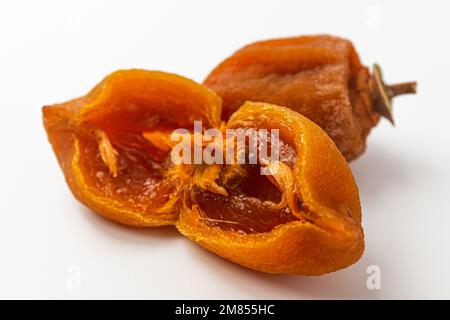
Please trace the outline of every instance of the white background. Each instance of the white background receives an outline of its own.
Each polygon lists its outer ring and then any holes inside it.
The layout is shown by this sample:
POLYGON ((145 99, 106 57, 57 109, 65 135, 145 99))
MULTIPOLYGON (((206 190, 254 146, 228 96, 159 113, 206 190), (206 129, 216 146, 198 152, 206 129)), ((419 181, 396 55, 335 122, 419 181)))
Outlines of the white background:
POLYGON ((0 195, 0 298, 7 298, 281 298, 298 299, 325 298, 450 298, 450 112, 449 97, 450 47, 449 43, 450 7, 448 1, 125 1, 2 1, 0 5, 0 70, 1 138, 0 195), (172 228, 139 230, 118 225, 100 218, 75 200, 68 189, 47 140, 42 124, 41 109, 43 105, 64 101, 84 94, 107 74, 121 68, 155 69, 178 73, 201 81, 218 62, 246 43, 262 39, 314 33, 330 33, 352 39, 364 63, 370 65, 376 61, 382 64, 387 82, 414 80, 419 82, 418 95, 398 98, 395 102, 396 128, 383 121, 370 135, 367 152, 351 165, 360 188, 367 245, 363 258, 355 265, 342 271, 319 277, 271 275, 250 271, 219 258, 185 239, 172 228), (381 271, 381 290, 368 290, 366 268, 377 264, 381 271), (79 275, 79 288, 72 280, 79 275))

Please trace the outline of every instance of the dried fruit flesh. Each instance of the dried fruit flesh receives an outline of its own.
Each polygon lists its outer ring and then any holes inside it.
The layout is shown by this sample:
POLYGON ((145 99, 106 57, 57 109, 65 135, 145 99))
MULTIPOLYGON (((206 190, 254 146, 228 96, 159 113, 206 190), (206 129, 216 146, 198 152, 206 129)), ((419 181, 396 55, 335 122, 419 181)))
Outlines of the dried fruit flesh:
MULTIPOLYGON (((232 261, 256 270, 273 273, 320 274, 340 269, 357 261, 363 252, 364 244, 361 222, 361 212, 357 188, 347 163, 326 133, 308 119, 289 109, 268 104, 248 102, 232 115, 227 124, 227 128, 279 129, 281 138, 287 150, 285 159, 281 158, 277 173, 272 176, 261 176, 256 168, 248 167, 235 170, 226 165, 222 166, 213 177, 215 182, 227 191, 226 195, 203 191, 199 188, 190 188, 187 192, 177 225, 180 232, 204 247, 232 261)), ((261 163, 262 167, 272 164, 261 163)))
POLYGON ((219 126, 220 100, 213 92, 190 80, 173 74, 140 70, 116 71, 107 77, 89 93, 84 97, 61 104, 44 107, 44 123, 51 143, 70 187, 77 198, 95 211, 109 218, 122 223, 139 226, 154 226, 174 224, 177 217, 177 202, 186 182, 184 176, 170 170, 173 166, 170 160, 170 149, 161 147, 167 139, 168 132, 180 127, 191 127, 193 119, 203 121, 207 126, 219 126))
POLYGON ((199 209, 200 217, 208 226, 214 227, 216 226, 223 230, 228 230, 237 232, 242 234, 268 232, 272 230, 277 226, 296 219, 288 207, 277 208, 276 204, 280 203, 282 199, 282 194, 276 187, 266 176, 261 175, 257 166, 248 166, 242 174, 235 177, 223 185, 228 194, 226 196, 196 188, 192 192, 190 206, 196 205, 199 209))

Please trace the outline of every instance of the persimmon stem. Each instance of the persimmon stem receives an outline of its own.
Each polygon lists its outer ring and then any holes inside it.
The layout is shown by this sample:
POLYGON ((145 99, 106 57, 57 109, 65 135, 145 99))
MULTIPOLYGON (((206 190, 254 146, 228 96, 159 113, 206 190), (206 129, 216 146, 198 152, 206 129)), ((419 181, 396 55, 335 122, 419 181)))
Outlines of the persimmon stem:
POLYGON ((417 86, 417 82, 405 82, 407 83, 402 83, 391 85, 386 86, 388 92, 389 98, 392 98, 399 95, 406 94, 412 94, 416 93, 417 86))

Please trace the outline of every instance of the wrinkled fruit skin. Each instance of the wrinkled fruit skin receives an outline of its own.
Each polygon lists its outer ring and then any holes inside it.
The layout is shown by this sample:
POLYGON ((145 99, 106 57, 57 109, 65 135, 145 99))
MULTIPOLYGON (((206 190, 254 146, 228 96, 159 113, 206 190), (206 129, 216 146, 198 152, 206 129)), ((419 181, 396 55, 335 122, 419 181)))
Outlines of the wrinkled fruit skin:
POLYGON ((260 101, 288 107, 300 113, 317 124, 331 137, 347 160, 355 159, 364 152, 366 138, 372 128, 378 123, 380 116, 374 105, 370 87, 370 76, 367 68, 361 65, 359 58, 351 42, 340 38, 325 36, 306 36, 257 42, 244 47, 218 65, 203 82, 223 99, 223 118, 227 119, 246 101, 260 101))
POLYGON ((174 225, 185 236, 212 252, 248 268, 264 272, 315 275, 331 272, 349 266, 359 259, 364 249, 364 238, 361 222, 361 210, 357 186, 346 161, 333 142, 321 128, 298 113, 287 108, 265 103, 247 102, 230 117, 227 123, 221 123, 221 101, 216 94, 203 86, 180 76, 159 72, 139 70, 126 70, 112 73, 85 96, 68 102, 43 108, 45 128, 68 184, 78 200, 104 217, 128 225, 144 227, 174 225), (286 157, 280 159, 280 170, 270 179, 260 175, 251 165, 205 165, 173 164, 170 160, 171 145, 167 140, 167 133, 177 128, 192 128, 193 120, 202 120, 204 128, 259 129, 279 129, 286 157))

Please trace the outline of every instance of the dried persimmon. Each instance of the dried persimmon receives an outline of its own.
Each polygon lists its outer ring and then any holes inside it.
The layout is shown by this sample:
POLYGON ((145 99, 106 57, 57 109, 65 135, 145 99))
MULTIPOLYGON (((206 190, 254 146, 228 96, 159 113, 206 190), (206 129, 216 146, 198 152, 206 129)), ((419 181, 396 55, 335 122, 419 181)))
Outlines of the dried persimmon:
MULTIPOLYGON (((181 233, 207 249, 238 264, 263 272, 314 275, 334 271, 347 266, 358 260, 364 250, 364 241, 358 190, 347 163, 333 142, 321 128, 306 118, 288 108, 262 103, 247 102, 232 115, 226 124, 220 121, 221 99, 204 86, 177 75, 139 70, 117 71, 107 77, 86 96, 61 104, 43 108, 44 122, 48 135, 71 190, 80 201, 101 215, 121 223, 137 226, 175 225, 181 233), (276 145, 279 152, 278 160, 258 156, 255 163, 223 162, 182 162, 174 161, 177 147, 172 140, 176 128, 184 130, 180 137, 194 142, 193 151, 199 148, 203 156, 211 145, 217 147, 213 156, 223 160, 229 153, 217 152, 235 145, 235 136, 228 137, 228 130, 243 131, 254 129, 263 133, 271 147, 276 145), (204 144, 203 139, 216 129, 216 139, 204 144), (194 130, 196 121, 201 121, 203 128, 199 131, 194 130), (272 130, 279 132, 279 136, 265 135, 272 130), (196 143, 196 138, 201 138, 201 144, 196 143)), ((252 157, 251 149, 244 148, 243 154, 232 148, 231 159, 252 157)))
POLYGON ((139 70, 117 71, 107 77, 85 96, 62 104, 44 107, 43 112, 45 125, 48 135, 71 190, 79 200, 97 212, 111 219, 122 223, 139 226, 154 226, 174 224, 177 218, 177 201, 185 184, 184 177, 170 169, 174 167, 170 159, 170 150, 161 147, 171 131, 179 127, 190 127, 193 120, 202 120, 207 126, 218 126, 221 104, 220 99, 214 93, 203 86, 185 78, 168 73, 139 70))
POLYGON ((262 41, 247 45, 219 64, 210 74, 204 83, 215 91, 223 100, 223 118, 227 119, 246 101, 255 101, 271 103, 288 107, 300 113, 320 126, 334 141, 347 160, 355 159, 364 152, 366 138, 372 128, 378 123, 380 116, 384 116, 392 122, 391 98, 397 95, 415 92, 415 83, 408 83, 386 86, 383 82, 380 69, 376 64, 372 74, 361 63, 357 53, 350 41, 335 37, 322 35, 324 36, 306 36, 262 41))
POLYGON ((211 176, 212 181, 225 189, 226 194, 207 190, 196 184, 194 176, 191 188, 187 189, 177 226, 181 233, 209 250, 237 263, 256 270, 273 273, 290 273, 311 275, 329 272, 348 266, 358 260, 364 250, 364 239, 361 224, 361 211, 357 186, 346 161, 327 134, 311 121, 290 109, 268 104, 247 102, 232 115, 227 124, 227 128, 279 129, 281 155, 279 163, 261 163, 257 165, 222 165, 216 174, 211 176), (279 166, 273 175, 261 175, 258 166, 279 166))

